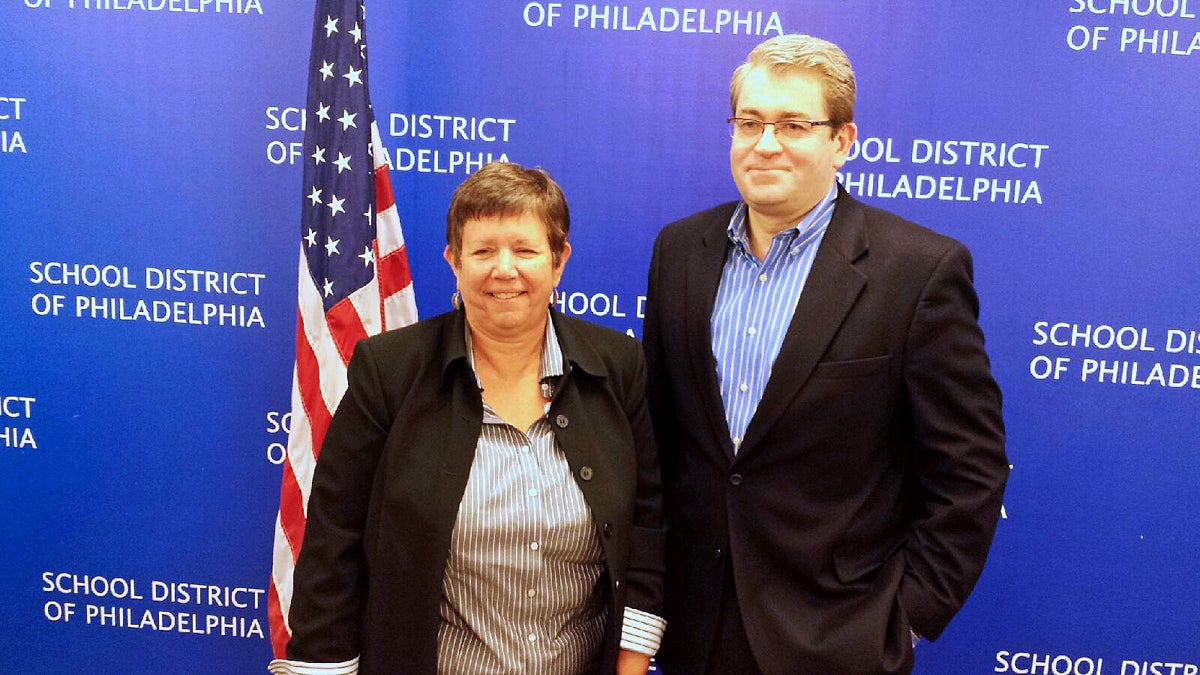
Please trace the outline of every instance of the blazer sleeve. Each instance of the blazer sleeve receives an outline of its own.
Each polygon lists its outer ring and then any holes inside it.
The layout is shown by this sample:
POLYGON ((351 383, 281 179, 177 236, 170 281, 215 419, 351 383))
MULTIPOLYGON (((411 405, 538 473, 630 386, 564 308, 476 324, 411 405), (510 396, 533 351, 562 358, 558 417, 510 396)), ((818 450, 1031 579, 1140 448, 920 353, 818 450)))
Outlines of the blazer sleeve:
POLYGON ((642 351, 635 340, 627 340, 631 347, 630 364, 622 398, 622 406, 632 432, 637 471, 637 477, 629 559, 626 576, 627 591, 624 605, 658 616, 663 614, 663 580, 665 572, 665 536, 660 469, 654 435, 646 400, 646 369, 642 351))
POLYGON ((1000 390, 991 375, 983 335, 977 323, 978 301, 972 283, 972 263, 968 250, 956 242, 939 260, 920 296, 909 333, 904 366, 905 387, 911 406, 915 447, 917 506, 914 523, 904 550, 906 569, 898 597, 914 631, 923 637, 936 638, 965 601, 982 570, 999 517, 1008 472, 1000 390))
POLYGON ((287 647, 288 659, 315 663, 344 662, 359 656, 361 619, 366 590, 365 555, 363 538, 374 477, 390 425, 378 366, 367 340, 358 342, 347 370, 348 388, 328 428, 315 469, 308 506, 306 530, 293 581, 293 595, 289 618, 292 635, 287 647))

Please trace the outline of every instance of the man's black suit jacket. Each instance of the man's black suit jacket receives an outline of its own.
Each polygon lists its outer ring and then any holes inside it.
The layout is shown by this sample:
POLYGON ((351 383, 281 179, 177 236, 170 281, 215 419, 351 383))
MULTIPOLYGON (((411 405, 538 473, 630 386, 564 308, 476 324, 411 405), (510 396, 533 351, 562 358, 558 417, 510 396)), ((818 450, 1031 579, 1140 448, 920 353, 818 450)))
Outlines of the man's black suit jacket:
POLYGON ((861 204, 839 188, 835 210, 759 405, 735 458, 723 410, 711 342, 710 317, 730 242, 725 231, 735 204, 725 204, 669 225, 658 236, 651 264, 644 330, 651 410, 660 450, 668 516, 667 630, 660 660, 667 675, 701 674, 713 644, 724 569, 730 556, 739 606, 754 654, 764 673, 902 673, 912 669, 910 630, 935 639, 965 601, 983 567, 999 515, 1007 471, 1000 395, 985 354, 969 253, 961 244, 883 211, 861 204))
MULTIPOLYGON (((328 430, 313 479, 305 537, 295 573, 287 658, 314 663, 338 663, 361 654, 360 673, 435 674, 436 645, 443 574, 452 532, 482 427, 482 398, 466 356, 463 313, 459 310, 360 341, 348 368, 348 388, 328 430)), ((609 620, 601 672, 612 672, 618 650, 623 607, 630 606, 661 616, 663 551, 661 484, 646 401, 644 360, 635 339, 552 311, 552 319, 569 368, 551 404, 548 419, 596 523, 605 557, 609 620)))

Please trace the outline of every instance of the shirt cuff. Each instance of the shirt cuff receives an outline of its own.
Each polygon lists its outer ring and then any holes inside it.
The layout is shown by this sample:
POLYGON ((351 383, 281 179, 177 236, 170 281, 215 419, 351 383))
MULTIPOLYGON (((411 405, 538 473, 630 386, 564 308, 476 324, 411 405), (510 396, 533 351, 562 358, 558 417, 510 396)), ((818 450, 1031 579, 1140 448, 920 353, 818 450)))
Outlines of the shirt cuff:
POLYGON ((274 675, 356 675, 359 671, 359 657, 350 660, 337 663, 311 663, 282 659, 272 660, 268 665, 268 671, 274 675))
POLYGON ((636 652, 647 656, 654 657, 658 651, 666 625, 666 620, 653 614, 627 606, 624 610, 621 634, 620 648, 636 652))

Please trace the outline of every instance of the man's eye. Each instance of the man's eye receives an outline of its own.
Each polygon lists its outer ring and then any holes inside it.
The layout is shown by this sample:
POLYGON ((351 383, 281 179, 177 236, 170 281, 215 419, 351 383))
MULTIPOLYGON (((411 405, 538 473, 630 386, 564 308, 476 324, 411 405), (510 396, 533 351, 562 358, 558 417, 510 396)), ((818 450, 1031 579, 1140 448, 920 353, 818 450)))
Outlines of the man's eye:
POLYGON ((739 128, 745 132, 759 132, 762 128, 762 123, 756 120, 739 120, 739 128))
POLYGON ((808 131, 808 127, 805 123, 797 121, 785 121, 777 124, 777 125, 784 134, 795 136, 801 135, 808 131))

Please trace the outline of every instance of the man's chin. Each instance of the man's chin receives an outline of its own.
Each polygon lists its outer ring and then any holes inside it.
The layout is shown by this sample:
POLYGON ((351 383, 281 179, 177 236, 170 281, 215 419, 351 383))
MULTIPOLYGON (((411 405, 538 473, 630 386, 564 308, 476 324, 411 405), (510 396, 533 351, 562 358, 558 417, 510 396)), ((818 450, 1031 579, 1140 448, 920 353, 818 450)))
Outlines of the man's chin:
POLYGON ((794 195, 790 194, 786 191, 782 190, 749 190, 743 196, 743 200, 753 209, 757 211, 764 212, 774 211, 785 207, 794 199, 794 195))

